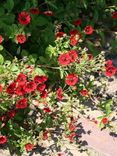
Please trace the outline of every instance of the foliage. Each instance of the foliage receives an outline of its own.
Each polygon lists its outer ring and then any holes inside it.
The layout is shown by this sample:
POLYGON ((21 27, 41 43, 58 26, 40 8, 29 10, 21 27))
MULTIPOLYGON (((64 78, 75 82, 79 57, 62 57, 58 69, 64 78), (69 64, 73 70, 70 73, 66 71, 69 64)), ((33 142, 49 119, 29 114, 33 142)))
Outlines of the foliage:
MULTIPOLYGON (((104 96, 107 85, 107 77, 111 77, 116 73, 116 69, 113 65, 112 60, 106 61, 104 52, 99 49, 94 43, 97 36, 101 38, 102 46, 105 42, 104 31, 111 31, 115 30, 116 12, 115 1, 112 2, 103 0, 99 1, 78 0, 50 0, 40 1, 36 0, 22 1, 7 0, 2 2, 0 9, 0 81, 0 129, 1 133, 0 138, 0 145, 3 144, 8 143, 10 150, 14 151, 20 156, 25 151, 29 152, 44 140, 51 140, 53 134, 60 128, 61 134, 57 137, 58 145, 60 144, 60 140, 64 140, 65 137, 71 142, 77 142, 77 130, 78 118, 83 116, 84 111, 87 109, 89 102, 93 109, 96 109, 102 112, 102 116, 99 116, 98 119, 93 120, 94 123, 99 125, 100 128, 111 127, 110 121, 111 109, 113 102, 110 98, 109 100, 104 96)), ((115 44, 112 48, 116 48, 115 44)))

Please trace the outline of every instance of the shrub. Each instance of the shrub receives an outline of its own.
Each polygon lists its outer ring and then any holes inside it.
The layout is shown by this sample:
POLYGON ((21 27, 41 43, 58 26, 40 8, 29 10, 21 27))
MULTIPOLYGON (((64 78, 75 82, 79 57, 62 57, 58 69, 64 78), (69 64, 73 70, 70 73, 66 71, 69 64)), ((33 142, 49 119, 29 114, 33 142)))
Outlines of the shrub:
POLYGON ((71 142, 75 142, 76 130, 76 122, 80 113, 83 106, 84 110, 87 106, 86 102, 91 102, 91 101, 95 104, 93 107, 101 110, 104 114, 99 120, 101 129, 102 127, 109 126, 110 122, 108 118, 110 114, 112 101, 110 100, 106 101, 103 97, 97 97, 97 92, 96 79, 100 77, 104 79, 100 80, 101 84, 101 89, 105 90, 106 84, 104 81, 105 77, 104 75, 109 76, 114 76, 116 69, 112 64, 111 60, 105 62, 103 51, 98 56, 94 57, 89 52, 87 48, 81 48, 79 45, 73 46, 70 41, 71 36, 67 36, 66 34, 62 37, 60 37, 55 40, 55 46, 50 45, 46 50, 46 54, 43 58, 42 55, 36 65, 32 64, 30 59, 17 60, 16 58, 12 61, 4 61, 1 55, 1 64, 0 68, 1 72, 0 83, 0 92, 1 96, 0 101, 1 102, 0 109, 1 117, 0 115, 1 132, 3 136, 1 136, 1 144, 4 144, 6 142, 16 149, 21 153, 25 150, 30 152, 38 142, 39 145, 40 140, 45 140, 50 138, 60 124, 63 132, 58 138, 63 138, 67 137, 71 142), (93 100, 91 100, 95 98, 99 99, 97 103, 93 100), (65 98, 68 101, 64 102, 65 98))
POLYGON ((107 77, 111 77, 116 73, 116 69, 113 65, 112 60, 105 61, 104 51, 100 52, 93 43, 95 35, 100 35, 103 41, 103 32, 98 28, 105 29, 114 29, 116 17, 115 7, 110 5, 114 5, 115 1, 111 2, 101 1, 102 2, 84 1, 56 1, 58 0, 52 1, 38 2, 37 0, 29 1, 22 1, 5 0, 0 8, 0 48, 1 52, 0 57, 0 125, 1 129, 0 144, 1 145, 8 143, 10 151, 15 151, 19 156, 25 151, 29 152, 32 150, 43 140, 48 140, 52 139, 52 134, 61 129, 61 133, 57 138, 58 142, 66 137, 71 142, 75 142, 77 137, 77 126, 78 118, 83 115, 83 110, 87 109, 87 103, 90 103, 92 107, 103 112, 103 115, 97 119, 92 121, 99 124, 100 128, 111 127, 110 121, 111 107, 113 102, 110 98, 109 100, 104 96, 107 85, 107 77), (100 26, 103 22, 107 22, 109 24, 100 26))

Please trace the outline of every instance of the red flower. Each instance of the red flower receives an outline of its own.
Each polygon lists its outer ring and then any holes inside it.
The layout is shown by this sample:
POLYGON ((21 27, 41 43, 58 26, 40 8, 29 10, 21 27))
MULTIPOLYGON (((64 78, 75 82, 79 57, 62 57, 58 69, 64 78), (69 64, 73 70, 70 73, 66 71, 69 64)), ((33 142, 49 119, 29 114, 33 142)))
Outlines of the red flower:
POLYGON ((117 11, 113 12, 112 13, 112 17, 113 19, 117 19, 117 11))
POLYGON ((40 13, 40 12, 38 8, 31 8, 30 11, 30 13, 37 15, 40 13))
POLYGON ((23 98, 19 100, 18 101, 16 105, 16 108, 21 109, 23 109, 27 107, 27 99, 25 98, 23 98))
POLYGON ((53 16, 53 12, 49 10, 47 12, 46 10, 43 14, 47 16, 53 16))
POLYGON ((69 125, 69 130, 72 131, 76 130, 76 127, 74 123, 72 121, 69 125))
POLYGON ((40 84, 37 86, 37 90, 41 92, 45 90, 46 86, 46 84, 40 84))
POLYGON ((50 113, 51 111, 52 110, 48 107, 46 107, 42 110, 46 113, 50 113))
POLYGON ((18 87, 16 89, 15 93, 20 96, 24 95, 25 93, 26 95, 26 92, 24 88, 25 88, 24 85, 18 85, 18 87))
POLYGON ((63 98, 63 92, 62 88, 58 88, 57 93, 56 91, 57 95, 57 99, 59 100, 62 100, 63 98))
POLYGON ((79 35, 79 33, 77 29, 72 29, 74 30, 70 30, 69 34, 70 32, 70 36, 74 36, 79 35))
POLYGON ((58 60, 60 64, 61 65, 65 66, 69 64, 70 62, 70 58, 68 53, 64 53, 66 54, 60 54, 59 58, 58 59, 58 60))
POLYGON ((3 39, 2 35, 0 35, 0 45, 2 43, 3 39))
POLYGON ((105 75, 109 77, 113 76, 116 72, 116 68, 113 66, 110 66, 106 67, 105 75))
POLYGON ((76 51, 77 50, 71 50, 68 52, 70 59, 71 64, 73 62, 77 59, 78 55, 76 51))
POLYGON ((43 140, 48 140, 48 131, 44 131, 46 132, 43 132, 43 140))
POLYGON ((107 60, 106 63, 106 67, 111 66, 112 66, 113 63, 112 60, 107 60))
POLYGON ((17 77, 16 81, 17 81, 19 85, 24 85, 26 82, 26 75, 25 75, 22 73, 20 73, 17 77))
POLYGON ((92 34, 94 30, 91 25, 89 25, 85 27, 85 33, 88 35, 92 34))
POLYGON ((57 156, 68 156, 63 152, 59 152, 58 151, 57 156))
POLYGON ((56 38, 60 38, 64 36, 66 34, 63 32, 57 32, 56 34, 56 38))
POLYGON ((15 118, 14 117, 16 114, 16 110, 12 110, 8 112, 7 111, 7 115, 9 119, 15 118))
POLYGON ((93 59, 93 55, 92 54, 88 54, 88 60, 92 60, 93 59))
POLYGON ((0 85, 0 94, 2 92, 3 88, 1 84, 0 85))
POLYGON ((48 77, 43 75, 43 76, 36 75, 34 78, 34 82, 37 83, 41 84, 46 82, 48 78, 48 77))
POLYGON ((106 117, 102 119, 101 121, 105 126, 108 122, 108 117, 107 119, 106 117))
POLYGON ((11 95, 13 95, 15 92, 16 83, 14 82, 12 83, 6 88, 6 92, 11 95))
POLYGON ((72 46, 76 46, 77 42, 78 44, 78 38, 77 40, 76 36, 71 36, 70 39, 70 43, 72 46))
POLYGON ((26 12, 24 11, 20 13, 18 17, 18 20, 20 24, 25 25, 29 24, 31 19, 29 14, 26 12))
POLYGON ((84 89, 80 91, 80 94, 83 96, 87 96, 88 94, 88 90, 84 89))
POLYGON ((68 138, 70 142, 74 142, 74 137, 77 135, 75 134, 77 133, 73 132, 68 136, 66 137, 68 138))
POLYGON ((26 151, 32 151, 32 150, 34 147, 34 145, 30 143, 26 143, 28 144, 25 144, 25 147, 26 151))
POLYGON ((83 20, 80 19, 73 21, 73 23, 76 27, 77 26, 81 25, 82 21, 83 20))
POLYGON ((41 92, 41 98, 46 98, 48 94, 46 90, 45 90, 41 92))
POLYGON ((0 139, 0 145, 1 145, 7 142, 7 137, 6 136, 2 136, 1 134, 0 139))
POLYGON ((34 91, 35 90, 37 86, 35 82, 31 81, 32 82, 28 82, 24 87, 24 90, 28 93, 30 93, 34 91))
POLYGON ((76 85, 76 84, 78 81, 78 76, 75 74, 69 74, 68 76, 67 74, 66 80, 65 80, 67 85, 72 86, 76 85))
POLYGON ((26 42, 26 36, 22 34, 20 34, 16 36, 16 38, 18 42, 18 43, 22 44, 26 42))

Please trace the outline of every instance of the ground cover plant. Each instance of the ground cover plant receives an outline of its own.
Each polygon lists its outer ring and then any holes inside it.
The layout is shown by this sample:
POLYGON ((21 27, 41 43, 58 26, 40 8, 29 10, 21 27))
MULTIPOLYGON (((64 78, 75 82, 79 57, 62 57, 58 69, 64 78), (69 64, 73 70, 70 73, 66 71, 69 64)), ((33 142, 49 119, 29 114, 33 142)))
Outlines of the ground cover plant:
POLYGON ((112 60, 105 60, 105 53, 93 43, 96 35, 100 36, 103 43, 103 30, 115 31, 116 20, 117 16, 115 2, 105 1, 98 2, 96 1, 81 1, 83 2, 69 1, 66 6, 67 1, 51 1, 39 2, 36 0, 19 2, 19 1, 8 0, 1 2, 0 13, 0 52, 0 107, 0 143, 1 147, 7 144, 11 153, 15 151, 18 155, 22 155, 24 151, 29 152, 31 151, 44 140, 50 140, 53 138, 53 134, 60 128, 60 134, 57 138, 57 142, 65 138, 72 142, 77 142, 80 138, 77 133, 77 128, 78 120, 83 114, 83 110, 87 109, 87 104, 91 104, 92 108, 101 111, 103 115, 92 121, 102 129, 107 127, 112 128, 110 119, 111 111, 114 105, 113 100, 104 96, 108 85, 107 80, 116 74, 116 68, 113 64, 112 60), (104 16, 100 16, 100 9, 104 8, 101 13, 103 12, 104 16), (91 10, 90 14, 87 13, 90 8, 91 10), (93 8, 98 8, 94 12, 93 8), (103 22, 107 22, 104 26, 103 22))

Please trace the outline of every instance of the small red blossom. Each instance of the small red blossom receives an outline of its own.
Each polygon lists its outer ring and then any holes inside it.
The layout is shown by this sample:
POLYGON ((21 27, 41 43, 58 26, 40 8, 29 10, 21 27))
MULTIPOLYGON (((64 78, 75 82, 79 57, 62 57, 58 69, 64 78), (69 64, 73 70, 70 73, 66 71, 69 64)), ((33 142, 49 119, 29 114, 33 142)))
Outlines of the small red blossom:
POLYGON ((77 40, 76 36, 71 36, 70 39, 70 45, 75 46, 76 46, 77 42, 78 44, 78 38, 77 40))
POLYGON ((57 32, 55 38, 56 36, 56 40, 57 38, 61 38, 66 34, 63 32, 57 32))
POLYGON ((16 104, 16 108, 19 109, 23 109, 27 107, 27 99, 25 98, 21 98, 23 99, 18 100, 16 104))
POLYGON ((43 140, 48 140, 48 131, 44 131, 43 134, 43 140))
POLYGON ((60 54, 59 58, 58 59, 58 60, 60 64, 60 65, 65 66, 67 66, 70 62, 70 58, 68 53, 63 53, 65 54, 60 54))
POLYGON ((3 88, 2 84, 0 84, 0 94, 2 92, 3 88))
POLYGON ((48 95, 48 93, 45 89, 44 91, 42 91, 40 96, 42 97, 40 98, 46 98, 48 95))
POLYGON ((73 132, 68 136, 66 137, 68 138, 70 142, 74 142, 74 137, 77 135, 75 134, 77 133, 73 132))
POLYGON ((49 10, 47 12, 46 10, 43 14, 47 16, 53 16, 53 12, 49 10))
POLYGON ((69 126, 69 130, 72 131, 76 130, 76 127, 74 123, 72 122, 70 122, 69 126))
POLYGON ((43 108, 43 111, 46 113, 50 113, 51 111, 52 110, 48 107, 44 107, 46 108, 43 108))
POLYGON ((80 91, 80 94, 83 96, 87 96, 88 94, 88 90, 84 89, 80 91))
POLYGON ((117 71, 115 67, 113 66, 109 66, 107 67, 106 68, 105 75, 108 77, 110 77, 114 75, 115 75, 116 71, 117 71))
POLYGON ((18 20, 21 25, 25 25, 29 24, 31 19, 29 14, 26 12, 24 11, 20 13, 18 17, 18 20))
POLYGON ((16 38, 18 42, 18 43, 22 44, 26 42, 26 36, 24 34, 20 34, 16 36, 16 38))
POLYGON ((34 147, 34 145, 30 143, 26 143, 28 144, 25 144, 25 147, 26 151, 32 151, 34 147))
POLYGON ((27 79, 26 75, 25 75, 22 73, 20 73, 17 77, 16 81, 17 81, 19 85, 23 85, 27 82, 26 78, 27 79))
POLYGON ((107 60, 106 63, 106 67, 110 66, 114 65, 113 64, 112 60, 107 60))
POLYGON ((68 75, 67 75, 65 80, 67 85, 72 86, 76 85, 78 81, 78 76, 75 74, 70 74, 68 75))
POLYGON ((16 85, 16 83, 14 82, 12 83, 8 86, 7 85, 6 91, 8 94, 13 95, 15 92, 16 87, 15 89, 16 85))
POLYGON ((79 39, 81 38, 81 34, 79 33, 77 29, 72 29, 74 30, 70 30, 69 34, 70 32, 70 36, 73 36, 71 37, 76 36, 77 36, 78 40, 79 39))
POLYGON ((63 98, 63 91, 61 87, 60 86, 56 92, 57 96, 58 101, 59 100, 62 100, 63 98))
POLYGON ((34 82, 38 84, 40 84, 45 83, 48 79, 48 77, 44 75, 41 76, 37 75, 34 77, 34 82))
POLYGON ((94 30, 92 26, 90 25, 89 25, 85 27, 85 33, 88 35, 92 34, 94 30))
POLYGON ((113 14, 111 15, 113 19, 117 19, 117 11, 111 13, 113 14))
POLYGON ((80 33, 78 31, 77 29, 72 29, 74 30, 70 30, 69 34, 70 32, 70 36, 74 36, 80 33))
POLYGON ((37 15, 40 13, 40 12, 38 8, 31 8, 30 11, 30 13, 37 15))
POLYGON ((92 60, 93 59, 93 55, 92 54, 88 54, 88 60, 92 60))
POLYGON ((78 26, 82 24, 82 20, 80 19, 73 21, 73 24, 76 26, 78 26))
POLYGON ((106 118, 102 118, 101 122, 105 125, 108 124, 108 118, 104 117, 106 118))
POLYGON ((2 135, 0 135, 0 145, 5 144, 7 141, 7 137, 2 135))
POLYGON ((26 84, 22 85, 18 85, 15 92, 17 96, 18 95, 21 96, 25 94, 26 94, 25 85, 26 84))
POLYGON ((10 119, 14 118, 16 114, 16 110, 12 110, 8 112, 7 111, 7 115, 9 119, 10 119))
POLYGON ((58 151, 57 156, 68 156, 63 152, 59 152, 58 151))
POLYGON ((70 63, 74 62, 78 57, 77 51, 75 50, 71 50, 68 52, 70 59, 70 63))
POLYGON ((35 82, 34 81, 30 81, 32 82, 28 82, 24 87, 24 90, 28 93, 29 93, 33 92, 36 88, 37 86, 35 82))
POLYGON ((3 38, 1 34, 0 37, 0 45, 3 41, 3 38))
POLYGON ((45 90, 46 86, 46 84, 40 84, 37 86, 37 90, 41 92, 43 92, 45 90))

